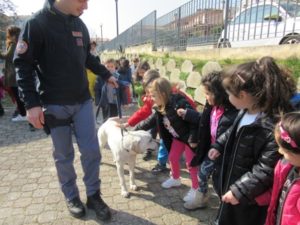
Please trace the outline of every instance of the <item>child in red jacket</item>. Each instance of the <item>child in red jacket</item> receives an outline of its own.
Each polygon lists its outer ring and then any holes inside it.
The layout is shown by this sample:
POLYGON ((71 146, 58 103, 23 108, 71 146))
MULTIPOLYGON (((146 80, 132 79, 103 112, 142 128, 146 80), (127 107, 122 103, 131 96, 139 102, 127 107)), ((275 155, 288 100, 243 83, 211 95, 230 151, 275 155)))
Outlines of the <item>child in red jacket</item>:
POLYGON ((277 224, 284 225, 299 225, 300 221, 300 138, 300 112, 292 112, 284 115, 280 123, 275 127, 275 137, 279 147, 279 151, 285 158, 279 161, 275 169, 273 186, 271 200, 268 210, 268 213, 265 225, 273 225, 277 224))

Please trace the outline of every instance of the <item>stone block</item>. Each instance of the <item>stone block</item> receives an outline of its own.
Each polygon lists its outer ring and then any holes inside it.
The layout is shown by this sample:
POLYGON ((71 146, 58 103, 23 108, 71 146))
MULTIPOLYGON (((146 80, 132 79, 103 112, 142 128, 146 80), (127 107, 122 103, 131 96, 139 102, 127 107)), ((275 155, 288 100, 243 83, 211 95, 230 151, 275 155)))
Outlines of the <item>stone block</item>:
POLYGON ((170 72, 174 69, 176 68, 176 63, 174 59, 170 59, 166 65, 166 67, 167 71, 171 71, 170 72))
POLYGON ((203 105, 205 104, 206 100, 205 95, 204 88, 201 84, 200 86, 196 88, 194 96, 194 100, 199 103, 203 105))
POLYGON ((185 60, 182 65, 181 67, 181 71, 184 72, 188 73, 193 71, 193 67, 194 67, 191 61, 189 60, 185 60))
POLYGON ((157 68, 160 74, 160 76, 165 77, 167 77, 166 72, 166 68, 164 66, 160 66, 162 67, 157 68))
POLYGON ((186 82, 182 80, 179 80, 177 84, 177 88, 182 91, 185 92, 187 87, 186 82))
POLYGON ((201 76, 199 72, 191 72, 188 77, 186 83, 187 81, 187 87, 194 88, 198 88, 200 86, 201 82, 201 76))
POLYGON ((171 72, 170 76, 170 80, 172 83, 176 83, 180 81, 180 70, 178 69, 173 69, 171 72))
POLYGON ((152 58, 150 58, 146 61, 148 61, 149 65, 153 65, 154 63, 152 58))
POLYGON ((163 62, 161 58, 158 58, 155 63, 155 67, 158 68, 162 66, 163 64, 163 62))
POLYGON ((202 68, 202 76, 205 76, 210 73, 215 71, 218 72, 222 71, 222 68, 218 62, 212 61, 210 61, 206 63, 202 68))

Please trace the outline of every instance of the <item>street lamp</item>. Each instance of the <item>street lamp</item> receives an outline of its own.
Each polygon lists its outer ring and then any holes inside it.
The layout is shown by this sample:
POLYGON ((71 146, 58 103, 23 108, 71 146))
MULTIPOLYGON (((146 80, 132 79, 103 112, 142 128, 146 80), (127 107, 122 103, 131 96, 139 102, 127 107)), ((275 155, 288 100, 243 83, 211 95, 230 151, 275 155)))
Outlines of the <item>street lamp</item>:
POLYGON ((116 22, 117 34, 117 38, 119 35, 119 28, 118 13, 118 0, 115 0, 116 6, 116 22))
POLYGON ((100 39, 101 47, 101 51, 103 52, 104 51, 103 40, 103 35, 102 28, 103 24, 100 24, 100 30, 101 28, 100 32, 101 30, 100 36, 101 34, 101 41, 100 39))

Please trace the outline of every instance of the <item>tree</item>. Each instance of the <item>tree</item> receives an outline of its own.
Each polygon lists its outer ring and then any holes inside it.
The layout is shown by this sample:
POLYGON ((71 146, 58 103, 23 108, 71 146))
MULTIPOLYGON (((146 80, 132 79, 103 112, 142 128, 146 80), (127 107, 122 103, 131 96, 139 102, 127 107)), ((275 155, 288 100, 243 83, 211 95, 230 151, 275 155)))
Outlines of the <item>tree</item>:
POLYGON ((0 14, 7 14, 7 13, 11 14, 15 14, 15 10, 16 6, 10 1, 12 0, 0 0, 0 14))

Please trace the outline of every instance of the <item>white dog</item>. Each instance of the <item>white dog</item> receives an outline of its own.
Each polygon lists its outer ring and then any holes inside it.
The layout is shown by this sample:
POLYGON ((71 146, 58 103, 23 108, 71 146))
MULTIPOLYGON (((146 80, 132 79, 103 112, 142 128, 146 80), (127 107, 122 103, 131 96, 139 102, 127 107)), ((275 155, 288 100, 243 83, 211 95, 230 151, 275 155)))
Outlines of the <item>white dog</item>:
POLYGON ((122 197, 129 197, 129 193, 126 186, 125 182, 124 173, 124 164, 128 164, 129 168, 130 188, 132 190, 137 190, 137 187, 135 183, 134 171, 136 160, 136 155, 143 153, 148 149, 152 149, 154 150, 158 147, 158 143, 152 138, 150 133, 146 131, 141 130, 137 131, 123 131, 123 137, 120 128, 116 126, 118 118, 110 118, 99 128, 98 133, 98 137, 100 148, 104 148, 107 143, 112 151, 114 160, 115 160, 118 174, 120 180, 121 192, 122 197))

